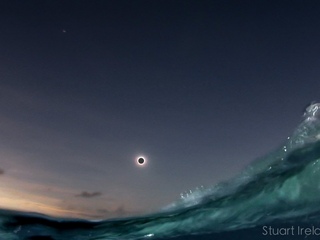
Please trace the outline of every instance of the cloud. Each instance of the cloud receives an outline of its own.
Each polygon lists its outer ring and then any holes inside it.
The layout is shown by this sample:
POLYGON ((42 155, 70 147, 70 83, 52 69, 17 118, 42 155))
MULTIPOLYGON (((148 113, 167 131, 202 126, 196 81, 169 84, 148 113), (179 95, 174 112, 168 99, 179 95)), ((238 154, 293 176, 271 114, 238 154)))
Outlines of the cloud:
POLYGON ((101 196, 103 194, 100 192, 92 192, 92 193, 85 191, 81 192, 80 194, 74 195, 77 197, 89 198, 101 196))
POLYGON ((2 175, 6 172, 4 170, 0 168, 0 175, 2 175))

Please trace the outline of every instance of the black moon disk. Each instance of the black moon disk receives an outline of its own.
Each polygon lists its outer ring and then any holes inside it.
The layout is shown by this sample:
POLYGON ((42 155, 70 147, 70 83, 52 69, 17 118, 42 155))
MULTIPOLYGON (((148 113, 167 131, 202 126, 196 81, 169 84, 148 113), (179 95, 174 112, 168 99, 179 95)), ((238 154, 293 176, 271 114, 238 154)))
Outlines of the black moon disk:
POLYGON ((141 157, 139 158, 137 159, 139 160, 137 160, 140 165, 143 165, 145 161, 145 159, 141 157))

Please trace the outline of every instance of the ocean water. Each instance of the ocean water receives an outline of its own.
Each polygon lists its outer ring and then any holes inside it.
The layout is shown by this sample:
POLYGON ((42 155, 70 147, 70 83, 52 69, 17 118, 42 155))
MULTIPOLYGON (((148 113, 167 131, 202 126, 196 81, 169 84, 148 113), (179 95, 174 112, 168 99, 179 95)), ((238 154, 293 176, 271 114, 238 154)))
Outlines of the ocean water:
POLYGON ((145 239, 202 240, 221 239, 225 240, 242 239, 320 239, 320 102, 311 105, 306 109, 303 120, 292 134, 279 148, 263 157, 256 160, 237 176, 230 180, 213 186, 209 188, 199 188, 182 194, 180 199, 158 212, 143 216, 118 219, 95 221, 72 219, 55 218, 35 213, 27 213, 2 209, 0 213, 0 240, 34 240, 38 239, 49 240, 130 240, 145 239))

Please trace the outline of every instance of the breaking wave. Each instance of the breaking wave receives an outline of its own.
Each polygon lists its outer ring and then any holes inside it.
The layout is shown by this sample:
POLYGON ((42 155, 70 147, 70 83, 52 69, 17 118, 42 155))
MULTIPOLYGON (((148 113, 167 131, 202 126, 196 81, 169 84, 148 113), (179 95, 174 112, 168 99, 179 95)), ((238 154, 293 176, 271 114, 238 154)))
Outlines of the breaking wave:
POLYGON ((0 210, 0 239, 12 240, 53 239, 59 240, 124 239, 162 239, 180 236, 190 236, 209 233, 218 234, 256 228, 267 224, 302 223, 306 224, 320 222, 320 104, 316 103, 309 106, 306 110, 301 123, 293 133, 280 148, 255 161, 236 177, 230 180, 209 188, 199 188, 180 195, 181 199, 161 211, 150 215, 120 219, 96 221, 76 220, 49 217, 44 215, 5 210, 0 210))

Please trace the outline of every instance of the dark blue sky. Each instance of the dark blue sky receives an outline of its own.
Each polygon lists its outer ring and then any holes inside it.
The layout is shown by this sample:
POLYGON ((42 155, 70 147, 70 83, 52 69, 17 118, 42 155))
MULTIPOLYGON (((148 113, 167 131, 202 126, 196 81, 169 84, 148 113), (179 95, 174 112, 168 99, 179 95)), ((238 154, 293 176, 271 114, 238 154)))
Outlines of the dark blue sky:
POLYGON ((139 1, 69 1, 0 1, 0 168, 5 172, 1 174, 2 207, 26 209, 53 214, 86 217, 108 217, 139 213, 160 208, 179 198, 180 192, 202 185, 211 186, 219 181, 233 176, 254 159, 279 146, 299 123, 304 107, 312 101, 318 101, 320 85, 320 1, 245 1, 227 0, 195 1, 139 1), (147 156, 148 164, 142 168, 137 167, 134 160, 140 155, 147 156))

